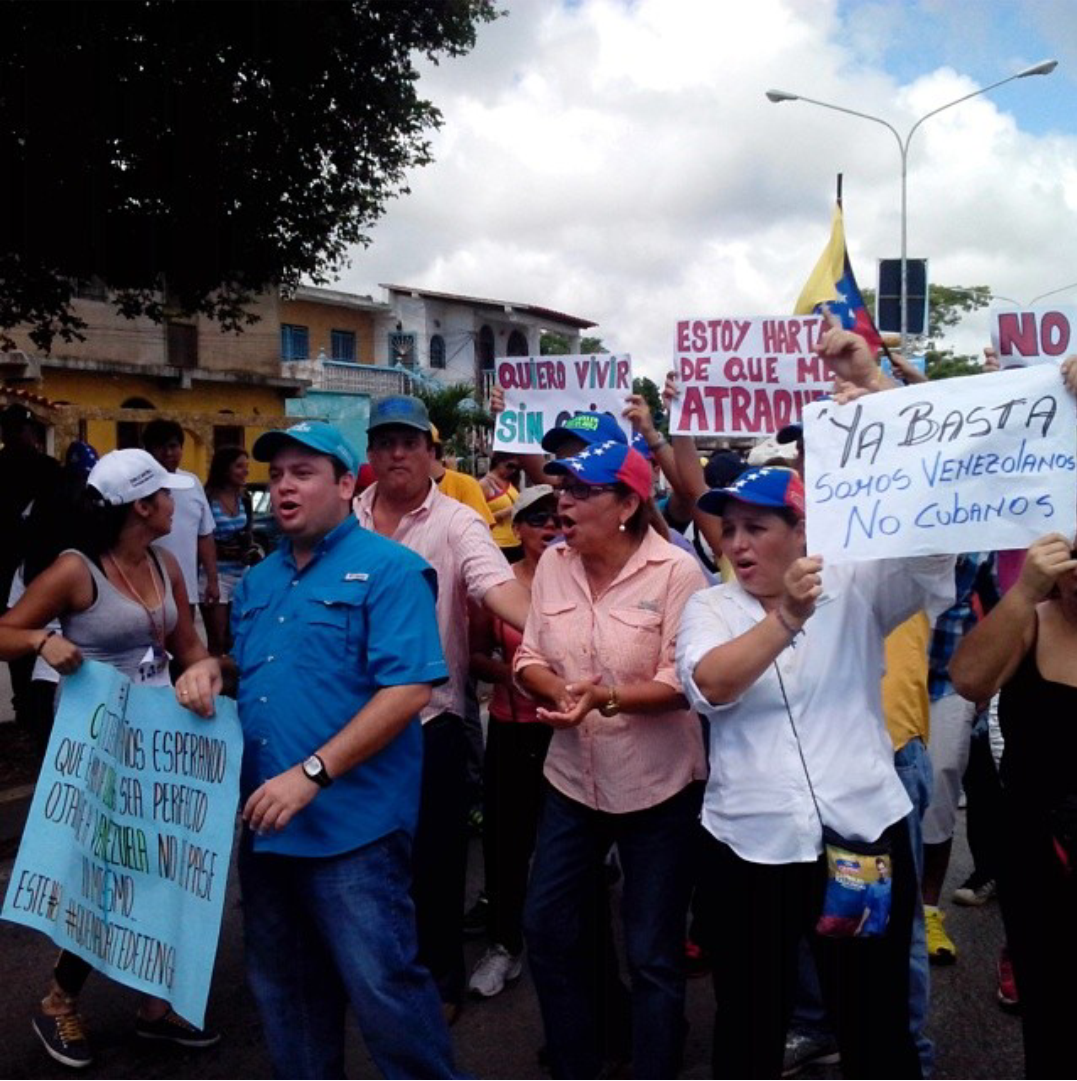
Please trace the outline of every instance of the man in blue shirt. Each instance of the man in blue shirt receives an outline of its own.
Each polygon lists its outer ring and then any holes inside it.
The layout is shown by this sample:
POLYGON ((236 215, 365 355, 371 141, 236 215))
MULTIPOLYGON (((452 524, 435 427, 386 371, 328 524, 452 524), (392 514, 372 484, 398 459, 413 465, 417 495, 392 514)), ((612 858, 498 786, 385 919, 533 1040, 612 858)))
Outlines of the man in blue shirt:
MULTIPOLYGON (((233 596, 234 658, 239 677, 238 703, 245 742, 242 778, 245 830, 240 855, 249 976, 276 1072, 287 1077, 343 1077, 343 1016, 349 1000, 376 1065, 388 1077, 455 1077, 450 1039, 433 980, 416 959, 414 911, 409 895, 411 843, 418 811, 422 748, 418 714, 446 673, 435 617, 436 580, 428 563, 400 545, 360 528, 350 509, 358 455, 333 426, 305 421, 289 429, 265 433, 253 446, 255 459, 269 462, 272 502, 284 539, 278 551, 248 573, 233 596)), ((206 692, 219 682, 211 660, 176 684, 180 698, 204 713, 206 692)))

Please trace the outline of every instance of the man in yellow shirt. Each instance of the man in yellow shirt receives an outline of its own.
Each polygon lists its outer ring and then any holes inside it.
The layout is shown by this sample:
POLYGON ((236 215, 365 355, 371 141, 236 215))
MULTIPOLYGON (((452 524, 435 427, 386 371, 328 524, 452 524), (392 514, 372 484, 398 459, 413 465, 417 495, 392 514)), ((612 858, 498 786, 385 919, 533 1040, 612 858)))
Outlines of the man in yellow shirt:
POLYGON ((455 470, 447 469, 443 462, 444 450, 438 429, 431 423, 431 433, 433 440, 434 457, 431 464, 431 476, 440 491, 445 495, 473 509, 492 527, 495 522, 494 517, 488 506, 485 496, 478 481, 473 477, 455 470))

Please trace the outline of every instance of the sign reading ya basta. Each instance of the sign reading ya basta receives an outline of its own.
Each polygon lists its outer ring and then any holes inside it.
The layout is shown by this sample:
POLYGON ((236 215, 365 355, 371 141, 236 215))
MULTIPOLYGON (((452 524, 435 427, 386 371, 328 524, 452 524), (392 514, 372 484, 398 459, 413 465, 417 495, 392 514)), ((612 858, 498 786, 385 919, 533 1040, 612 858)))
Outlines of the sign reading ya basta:
POLYGON ((810 403, 804 410, 808 551, 834 563, 903 556, 1024 548, 1041 535, 1057 531, 1071 538, 1077 525, 1077 410, 1056 366, 1039 365, 1025 369, 930 382, 866 396, 840 406, 829 400, 810 403))

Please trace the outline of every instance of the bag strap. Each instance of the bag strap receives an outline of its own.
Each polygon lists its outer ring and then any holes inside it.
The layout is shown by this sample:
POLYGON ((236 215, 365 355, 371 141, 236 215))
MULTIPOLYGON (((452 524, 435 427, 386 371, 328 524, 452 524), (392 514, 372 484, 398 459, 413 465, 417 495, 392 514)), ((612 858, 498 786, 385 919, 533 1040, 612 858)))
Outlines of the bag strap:
POLYGON ((826 830, 805 758, 797 727, 792 713, 791 708, 780 669, 776 660, 774 666, 790 726, 793 733, 802 767, 821 829, 826 830))

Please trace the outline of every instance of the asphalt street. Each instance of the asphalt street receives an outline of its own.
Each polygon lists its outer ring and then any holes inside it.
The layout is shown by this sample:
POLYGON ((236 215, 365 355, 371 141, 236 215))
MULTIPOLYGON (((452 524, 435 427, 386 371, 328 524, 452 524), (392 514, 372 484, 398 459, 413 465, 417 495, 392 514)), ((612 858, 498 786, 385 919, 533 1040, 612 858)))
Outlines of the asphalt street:
MULTIPOLYGON (((219 1047, 197 1053, 137 1041, 131 1029, 137 994, 103 978, 93 977, 84 992, 83 1011, 91 1026, 99 1060, 82 1074, 89 1078, 259 1078, 271 1076, 258 1021, 244 981, 241 935, 242 911, 233 873, 227 900, 208 1018, 225 1034, 219 1047)), ((1002 936, 996 902, 979 909, 948 908, 948 927, 960 951, 957 965, 934 969, 931 1032, 937 1044, 939 1078, 1013 1078, 1023 1076, 1019 1019, 1002 1012, 995 1002, 994 966, 1002 936)), ((540 1078, 549 1076, 536 1059, 542 1036, 536 1000, 525 968, 524 977, 497 998, 469 1003, 454 1029, 460 1064, 480 1078, 540 1078)), ((0 1041, 3 1076, 15 1078, 64 1077, 73 1072, 47 1059, 31 1030, 30 1017, 35 1003, 45 990, 55 949, 41 934, 4 922, 0 926, 4 978, 0 983, 0 1041)), ((713 1001, 709 977, 690 980, 688 1002, 689 1033, 684 1078, 708 1078, 713 1001)), ((353 1028, 348 1054, 349 1077, 378 1077, 353 1028)), ((956 845, 950 884, 961 882, 969 867, 963 834, 956 845)), ((471 889, 477 890, 481 873, 480 846, 471 844, 471 889)), ((6 889, 13 860, 0 864, 0 889, 6 889)), ((806 1072, 807 1077, 840 1077, 836 1067, 806 1072)), ((476 960, 484 944, 469 943, 469 962, 476 960)))
MULTIPOLYGON (((271 1076, 258 1019, 244 979, 242 948, 242 911, 233 865, 207 1019, 224 1033, 219 1046, 197 1053, 137 1040, 132 1026, 137 994, 101 977, 92 977, 83 995, 83 1011, 90 1025, 98 1057, 93 1066, 79 1073, 88 1078, 262 1078, 271 1076)), ((932 1005, 929 1031, 936 1043, 938 1078, 1023 1078, 1019 1019, 1002 1011, 995 1001, 995 964, 1003 938, 996 901, 976 910, 947 904, 947 927, 959 950, 957 965, 932 968, 932 1005)), ((74 1072, 48 1059, 32 1031, 29 1017, 46 988, 56 948, 39 933, 0 920, 0 972, 0 1075, 13 1078, 65 1077, 74 1072)), ((549 1076, 536 1057, 543 1040, 537 1003, 526 968, 521 979, 496 999, 470 1001, 453 1030, 461 1066, 478 1078, 543 1078, 549 1076)), ((683 1078, 709 1078, 713 1003, 711 979, 704 977, 689 981, 687 1014, 690 1023, 683 1078)), ((348 1075, 356 1078, 379 1077, 352 1024, 348 1050, 348 1075)), ((971 868, 961 813, 947 891, 963 881, 971 868)), ((11 832, 25 812, 26 794, 0 792, 0 827, 11 832)), ((481 885, 481 848, 476 839, 470 851, 469 890, 473 898, 481 885)), ((9 717, 6 665, 0 665, 0 724, 9 717)), ((806 1070, 805 1078, 841 1077, 839 1067, 806 1070)), ((0 893, 6 890, 14 860, 0 860, 0 893)), ((478 960, 485 943, 468 942, 468 965, 478 960)), ((721 979, 721 958, 715 961, 721 979)))

